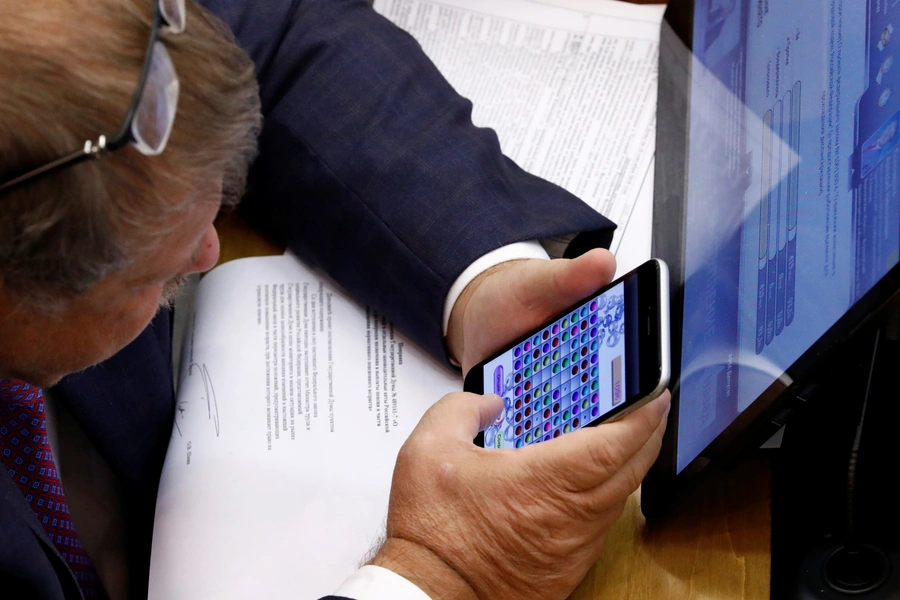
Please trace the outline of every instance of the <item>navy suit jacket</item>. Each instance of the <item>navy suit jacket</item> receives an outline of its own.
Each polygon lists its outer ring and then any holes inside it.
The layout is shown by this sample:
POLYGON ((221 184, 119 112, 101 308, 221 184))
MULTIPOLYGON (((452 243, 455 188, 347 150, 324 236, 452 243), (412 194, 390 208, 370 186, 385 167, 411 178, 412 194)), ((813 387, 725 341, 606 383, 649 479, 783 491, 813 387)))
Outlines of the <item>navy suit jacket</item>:
MULTIPOLYGON (((388 315, 406 334, 434 355, 443 358, 442 309, 449 286, 467 266, 487 252, 513 242, 579 232, 567 255, 610 244, 613 225, 566 191, 524 172, 501 154, 495 132, 470 124, 471 103, 457 95, 411 37, 375 13, 365 0, 201 0, 225 21, 256 64, 265 121, 260 138, 260 155, 252 169, 248 193, 241 209, 250 221, 286 243, 309 264, 324 269, 357 298, 388 315)), ((163 311, 132 344, 104 363, 64 379, 56 390, 118 478, 126 494, 132 597, 145 598, 156 490, 174 416, 170 315, 163 311)), ((3 597, 54 600, 80 598, 72 576, 9 477, 0 477, 0 593, 3 597)))

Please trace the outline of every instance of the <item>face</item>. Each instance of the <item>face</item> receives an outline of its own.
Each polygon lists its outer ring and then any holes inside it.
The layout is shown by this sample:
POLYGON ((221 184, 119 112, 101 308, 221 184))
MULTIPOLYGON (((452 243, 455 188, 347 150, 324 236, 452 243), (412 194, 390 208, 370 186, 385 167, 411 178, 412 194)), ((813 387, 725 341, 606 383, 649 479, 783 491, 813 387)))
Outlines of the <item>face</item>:
POLYGON ((16 340, 16 344, 0 343, 0 378, 21 379, 40 386, 52 385, 65 375, 86 368, 110 357, 136 338, 146 327, 156 313, 165 294, 171 292, 171 282, 189 274, 206 271, 217 263, 219 252, 219 242, 213 222, 220 206, 217 195, 216 201, 198 200, 185 209, 171 215, 172 226, 163 234, 129 267, 112 274, 69 303, 61 313, 46 314, 25 306, 19 306, 0 285, 0 340, 16 340))

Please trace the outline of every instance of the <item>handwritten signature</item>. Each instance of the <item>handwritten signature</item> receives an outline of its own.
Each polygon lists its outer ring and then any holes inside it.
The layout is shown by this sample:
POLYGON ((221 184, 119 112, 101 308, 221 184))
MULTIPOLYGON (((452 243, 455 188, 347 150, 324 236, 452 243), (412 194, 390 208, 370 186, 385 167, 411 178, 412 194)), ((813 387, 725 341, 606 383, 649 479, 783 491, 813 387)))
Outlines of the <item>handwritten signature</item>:
MULTIPOLYGON (((185 381, 195 375, 200 375, 203 385, 204 394, 199 400, 206 400, 208 415, 208 420, 213 423, 217 438, 220 434, 220 424, 218 408, 215 390, 208 370, 206 365, 202 363, 191 363, 188 367, 186 375, 182 380, 179 389, 183 389, 185 381)), ((183 436, 179 423, 184 417, 189 400, 185 399, 180 399, 176 407, 177 413, 175 423, 175 429, 182 438, 183 436)))

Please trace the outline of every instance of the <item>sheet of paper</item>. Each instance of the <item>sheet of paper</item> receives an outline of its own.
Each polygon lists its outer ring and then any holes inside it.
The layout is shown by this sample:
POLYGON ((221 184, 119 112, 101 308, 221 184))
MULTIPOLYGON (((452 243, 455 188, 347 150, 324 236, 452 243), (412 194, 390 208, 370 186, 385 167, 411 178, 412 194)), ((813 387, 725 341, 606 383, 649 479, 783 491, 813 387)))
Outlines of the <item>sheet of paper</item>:
POLYGON ((317 598, 333 591, 355 569, 383 531, 392 471, 398 450, 427 408, 447 392, 461 390, 460 376, 432 360, 393 329, 383 317, 352 302, 328 279, 306 268, 293 255, 237 260, 214 270, 201 281, 184 336, 176 421, 161 481, 155 522, 149 598, 153 600, 190 599, 317 598))
POLYGON ((652 161, 645 180, 638 194, 631 214, 627 223, 622 223, 616 235, 620 235, 618 244, 614 241, 615 254, 617 260, 616 279, 639 266, 651 258, 652 230, 654 183, 654 165, 652 161), (624 235, 619 234, 624 231, 624 235))
POLYGON ((649 227, 649 220, 632 223, 630 218, 649 171, 655 147, 655 116, 659 29, 664 7, 660 5, 636 5, 610 0, 375 0, 375 9, 412 34, 452 85, 474 103, 473 122, 496 130, 504 152, 523 168, 565 188, 620 225, 611 248, 615 253, 631 227, 649 227))

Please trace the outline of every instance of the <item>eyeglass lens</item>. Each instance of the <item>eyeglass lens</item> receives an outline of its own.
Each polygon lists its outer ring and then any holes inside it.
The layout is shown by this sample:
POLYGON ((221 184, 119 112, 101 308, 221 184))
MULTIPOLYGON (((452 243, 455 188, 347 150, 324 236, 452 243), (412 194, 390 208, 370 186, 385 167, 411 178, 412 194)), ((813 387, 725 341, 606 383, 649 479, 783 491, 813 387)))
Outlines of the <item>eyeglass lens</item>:
POLYGON ((162 42, 155 42, 153 49, 153 54, 147 80, 132 125, 132 133, 139 152, 149 155, 156 155, 162 152, 167 142, 173 126, 176 112, 179 89, 179 82, 169 54, 162 42))
POLYGON ((162 14, 172 32, 175 33, 181 33, 185 27, 186 13, 184 0, 160 0, 160 6, 162 14))

